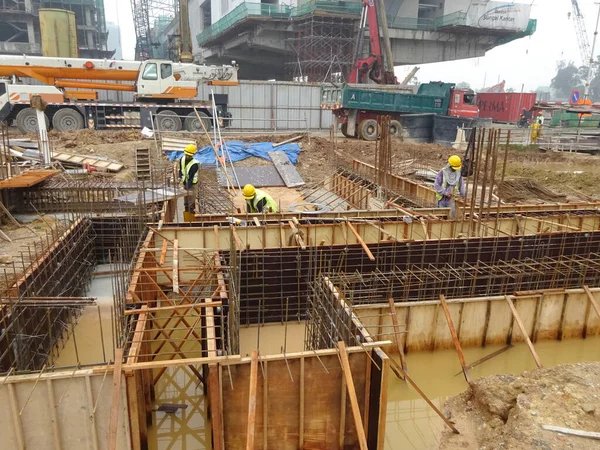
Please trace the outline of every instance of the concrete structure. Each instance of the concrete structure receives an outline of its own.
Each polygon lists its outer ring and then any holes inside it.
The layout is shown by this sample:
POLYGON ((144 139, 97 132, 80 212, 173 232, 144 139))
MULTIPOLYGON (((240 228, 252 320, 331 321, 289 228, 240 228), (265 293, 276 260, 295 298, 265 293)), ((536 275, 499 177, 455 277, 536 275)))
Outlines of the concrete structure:
MULTIPOLYGON (((209 63, 222 63, 237 60, 240 64, 242 78, 257 79, 282 79, 321 82, 327 74, 348 73, 352 64, 352 56, 361 8, 361 2, 334 2, 313 0, 287 3, 265 2, 257 3, 234 0, 191 0, 190 8, 192 34, 196 39, 194 54, 197 59, 209 63)), ((484 56, 486 52, 499 45, 535 32, 536 21, 529 19, 530 5, 515 4, 509 9, 497 10, 499 2, 473 2, 466 0, 386 0, 386 8, 395 65, 420 64, 484 56)), ((369 53, 365 47, 362 53, 369 53)))
POLYGON ((38 0, 0 0, 0 54, 19 54, 38 55, 42 54, 39 19, 38 14, 38 8, 55 8, 73 11, 76 15, 77 37, 80 57, 92 57, 96 58, 109 57, 113 53, 107 51, 107 36, 103 0, 86 1, 82 0, 58 0, 54 1, 38 0))
POLYGON ((122 46, 120 32, 120 25, 112 22, 107 22, 106 27, 108 35, 107 38, 107 49, 110 51, 114 50, 113 59, 123 59, 122 46))

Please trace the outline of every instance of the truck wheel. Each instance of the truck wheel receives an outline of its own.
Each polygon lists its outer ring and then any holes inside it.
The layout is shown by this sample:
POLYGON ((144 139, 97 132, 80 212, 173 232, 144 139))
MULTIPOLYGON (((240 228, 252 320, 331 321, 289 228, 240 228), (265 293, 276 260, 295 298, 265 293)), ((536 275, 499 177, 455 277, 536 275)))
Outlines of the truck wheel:
POLYGON ((343 123, 340 128, 341 129, 341 133, 347 138, 354 138, 357 136, 353 135, 350 135, 347 130, 348 125, 346 124, 348 123, 343 123))
POLYGON ((182 124, 181 120, 177 115, 177 113, 171 110, 165 110, 158 113, 156 119, 156 125, 157 130, 162 131, 180 131, 182 128, 182 124))
POLYGON ((401 138, 402 136, 402 127, 399 121, 395 120, 391 120, 389 123, 389 133, 392 138, 401 138))
POLYGON ((84 128, 84 120, 80 113, 72 109, 68 108, 64 108, 56 112, 53 117, 52 122, 54 129, 58 131, 70 131, 79 130, 84 128))
MULTIPOLYGON (((23 133, 34 133, 38 132, 38 124, 36 111, 33 108, 29 107, 23 109, 17 114, 16 119, 16 124, 18 129, 23 133)), ((49 125, 49 120, 46 114, 44 113, 46 124, 47 129, 49 125)))
POLYGON ((359 136, 363 139, 369 141, 375 141, 379 137, 380 129, 379 125, 375 119, 366 119, 359 123, 358 130, 359 136))
MULTIPOLYGON (((195 112, 191 112, 185 119, 184 124, 185 130, 192 132, 203 132, 204 130, 195 112)), ((210 118, 206 114, 202 112, 197 112, 201 119, 207 132, 212 129, 212 124, 210 118)))

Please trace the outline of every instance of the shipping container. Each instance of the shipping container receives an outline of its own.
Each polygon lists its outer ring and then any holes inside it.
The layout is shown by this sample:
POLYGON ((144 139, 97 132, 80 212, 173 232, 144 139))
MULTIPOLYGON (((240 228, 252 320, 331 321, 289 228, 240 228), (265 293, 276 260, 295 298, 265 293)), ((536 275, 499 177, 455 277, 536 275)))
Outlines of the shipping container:
POLYGON ((496 122, 515 123, 519 121, 523 108, 530 110, 536 102, 536 93, 477 93, 477 102, 479 109, 479 114, 481 118, 490 118, 496 122))

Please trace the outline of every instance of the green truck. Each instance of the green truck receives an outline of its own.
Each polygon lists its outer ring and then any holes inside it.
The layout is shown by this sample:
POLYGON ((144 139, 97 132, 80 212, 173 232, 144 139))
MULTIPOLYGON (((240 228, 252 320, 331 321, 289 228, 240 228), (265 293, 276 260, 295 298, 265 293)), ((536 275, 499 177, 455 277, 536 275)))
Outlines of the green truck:
POLYGON ((432 115, 466 118, 478 117, 479 112, 473 91, 469 89, 457 89, 453 83, 431 82, 420 85, 416 94, 406 93, 396 89, 382 90, 346 85, 341 87, 327 86, 322 87, 321 108, 327 110, 331 110, 340 124, 342 133, 347 137, 356 137, 371 141, 377 139, 380 132, 378 122, 378 118, 383 115, 391 115, 390 134, 395 135, 401 135, 403 128, 401 124, 402 116, 411 115, 413 120, 415 116, 422 114, 430 119, 432 115))

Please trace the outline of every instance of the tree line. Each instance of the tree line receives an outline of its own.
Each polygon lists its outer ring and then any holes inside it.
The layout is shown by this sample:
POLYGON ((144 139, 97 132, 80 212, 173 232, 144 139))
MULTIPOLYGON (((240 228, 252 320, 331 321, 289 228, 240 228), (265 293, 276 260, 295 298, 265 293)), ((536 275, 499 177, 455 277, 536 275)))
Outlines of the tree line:
MULTIPOLYGON (((585 85, 588 78, 588 66, 576 66, 574 62, 562 60, 557 63, 557 71, 555 76, 552 80, 550 86, 554 91, 556 99, 569 99, 571 92, 575 89, 580 89, 582 97, 585 85)), ((600 101, 600 74, 597 69, 600 59, 600 55, 593 68, 593 75, 590 83, 589 98, 593 101, 600 101)))

